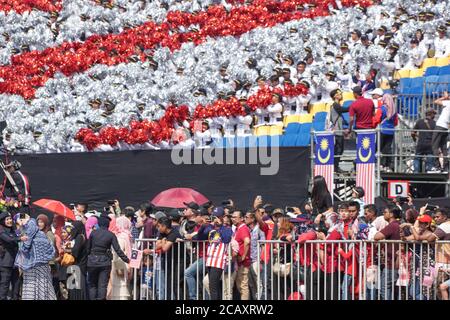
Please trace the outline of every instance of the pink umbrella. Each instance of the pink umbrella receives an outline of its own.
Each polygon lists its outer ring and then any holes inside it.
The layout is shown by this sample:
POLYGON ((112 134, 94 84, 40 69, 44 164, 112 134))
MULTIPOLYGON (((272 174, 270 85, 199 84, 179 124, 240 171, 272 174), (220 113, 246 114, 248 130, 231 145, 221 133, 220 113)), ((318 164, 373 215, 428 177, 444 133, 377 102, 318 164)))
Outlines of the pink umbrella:
POLYGON ((183 203, 195 202, 199 205, 202 205, 209 201, 205 196, 195 190, 188 188, 172 188, 159 193, 151 202, 155 207, 174 208, 184 208, 187 206, 183 203))

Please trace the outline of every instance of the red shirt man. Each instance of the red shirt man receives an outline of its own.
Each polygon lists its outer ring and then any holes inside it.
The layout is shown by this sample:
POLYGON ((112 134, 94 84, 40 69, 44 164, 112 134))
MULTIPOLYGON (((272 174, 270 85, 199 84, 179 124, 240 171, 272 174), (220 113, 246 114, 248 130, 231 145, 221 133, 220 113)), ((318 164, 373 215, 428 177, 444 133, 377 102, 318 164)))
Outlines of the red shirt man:
POLYGON ((238 266, 250 267, 251 263, 249 244, 247 244, 247 249, 245 243, 245 239, 251 239, 251 235, 248 226, 243 223, 239 223, 241 224, 236 225, 236 231, 234 237, 235 241, 239 244, 239 248, 238 255, 240 257, 246 257, 242 260, 243 259, 238 259, 238 266))
POLYGON ((362 91, 361 87, 356 86, 353 90, 354 96, 356 100, 350 105, 349 114, 350 118, 349 131, 351 131, 354 123, 355 125, 355 129, 373 129, 374 127, 373 123, 374 109, 374 105, 372 99, 367 99, 362 96, 362 91))

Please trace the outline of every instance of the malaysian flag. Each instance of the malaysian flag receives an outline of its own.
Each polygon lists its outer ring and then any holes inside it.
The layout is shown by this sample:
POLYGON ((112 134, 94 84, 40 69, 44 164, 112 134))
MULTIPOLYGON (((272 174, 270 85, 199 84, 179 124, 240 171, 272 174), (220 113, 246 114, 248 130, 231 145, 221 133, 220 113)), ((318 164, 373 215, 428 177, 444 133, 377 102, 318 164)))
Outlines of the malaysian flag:
POLYGON ((314 176, 322 176, 325 178, 330 194, 333 195, 334 185, 334 133, 316 134, 315 157, 314 176))
POLYGON ((357 140, 356 175, 356 185, 361 187, 365 190, 365 195, 363 199, 366 204, 373 204, 375 196, 375 168, 376 156, 375 158, 376 150, 376 132, 366 132, 359 132, 357 135, 357 140))

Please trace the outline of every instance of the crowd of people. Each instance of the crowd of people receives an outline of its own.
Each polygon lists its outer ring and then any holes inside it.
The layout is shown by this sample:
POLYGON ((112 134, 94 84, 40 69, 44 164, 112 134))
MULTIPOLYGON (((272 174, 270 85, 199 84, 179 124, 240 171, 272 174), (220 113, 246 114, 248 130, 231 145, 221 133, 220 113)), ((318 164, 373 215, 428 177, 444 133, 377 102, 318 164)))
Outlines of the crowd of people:
POLYGON ((364 190, 360 187, 354 188, 352 200, 334 206, 323 177, 315 176, 310 200, 292 207, 276 208, 258 195, 249 209, 242 209, 230 199, 216 205, 210 202, 204 204, 186 203, 184 209, 154 208, 150 203, 143 203, 137 211, 129 205, 122 210, 118 201, 109 201, 103 212, 88 209, 88 205, 80 203, 74 207, 75 222, 56 214, 51 222, 47 215, 42 214, 32 219, 28 214, 18 213, 13 216, 5 211, 0 216, 0 299, 46 300, 63 299, 75 300, 175 299, 225 299, 314 299, 432 299, 436 296, 446 301, 449 296, 450 254, 447 242, 433 244, 437 240, 450 240, 450 207, 425 206, 416 209, 411 196, 406 203, 396 199, 384 209, 363 202, 364 190), (130 262, 135 249, 143 254, 139 269, 130 268, 130 262), (379 240, 404 240, 399 242, 377 246, 379 240), (433 277, 430 284, 421 281, 428 276, 433 277), (354 240, 353 244, 344 241, 354 240))
MULTIPOLYGON (((447 35, 449 20, 446 9, 447 1, 427 1, 398 4, 393 0, 373 1, 373 6, 335 7, 329 16, 308 20, 304 19, 274 26, 269 30, 257 29, 235 38, 211 39, 204 45, 194 47, 187 45, 170 54, 166 48, 145 49, 138 44, 127 64, 118 66, 94 65, 88 74, 75 74, 69 78, 59 77, 47 82, 32 99, 33 111, 26 107, 30 101, 19 96, 2 94, 1 110, 7 123, 3 135, 5 146, 18 152, 65 152, 90 150, 74 138, 80 128, 90 128, 97 133, 109 126, 129 129, 134 121, 159 121, 170 105, 187 105, 190 116, 184 121, 169 125, 189 131, 190 136, 199 135, 199 139, 238 135, 248 135, 256 125, 280 123, 283 115, 310 113, 313 102, 333 103, 334 98, 329 95, 334 90, 350 91, 358 85, 363 96, 372 97, 381 85, 393 80, 395 71, 402 68, 418 69, 426 57, 445 57, 450 55, 450 40, 447 35), (205 117, 204 134, 193 132, 190 122, 198 105, 207 105, 219 100, 228 102, 235 97, 244 105, 245 115, 215 116, 205 117), (251 111, 245 107, 249 98, 263 88, 279 89, 283 90, 299 83, 304 84, 309 93, 296 96, 274 96, 270 106, 251 111), (23 121, 16 121, 19 114, 23 121)), ((78 1, 71 5, 65 1, 61 12, 49 13, 32 11, 28 20, 16 17, 17 22, 0 24, 4 38, 3 60, 6 65, 13 54, 43 49, 67 41, 87 42, 91 34, 110 32, 117 33, 143 23, 149 18, 162 22, 172 12, 179 10, 193 14, 219 4, 228 10, 250 5, 266 5, 262 3, 223 1, 155 1, 148 3, 141 1, 130 1, 104 6, 78 1), (22 36, 13 37, 21 24, 28 32, 22 36), (35 34, 40 29, 45 41, 44 48, 35 34)), ((93 149, 99 151, 148 148, 152 149, 171 148, 176 141, 153 141, 133 143, 131 138, 115 144, 102 143, 93 149)), ((395 121, 394 113, 389 102, 386 118, 380 110, 384 132, 383 144, 388 146, 392 136, 389 120, 395 121)), ((305 9, 322 8, 320 4, 305 5, 305 9)), ((391 165, 386 158, 385 168, 391 165)), ((194 145, 192 139, 185 144, 194 145)))

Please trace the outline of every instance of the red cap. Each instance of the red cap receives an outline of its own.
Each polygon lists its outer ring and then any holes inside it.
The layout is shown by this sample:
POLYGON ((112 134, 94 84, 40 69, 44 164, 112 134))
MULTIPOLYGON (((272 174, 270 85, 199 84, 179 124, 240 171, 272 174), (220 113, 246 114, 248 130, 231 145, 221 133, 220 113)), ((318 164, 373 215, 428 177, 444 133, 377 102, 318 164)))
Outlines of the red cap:
POLYGON ((422 223, 431 223, 432 221, 432 219, 430 215, 425 214, 423 215, 418 217, 417 220, 422 223))

